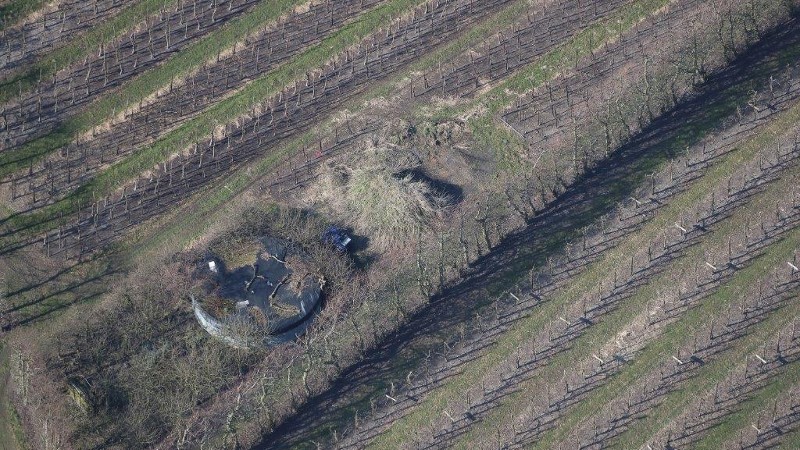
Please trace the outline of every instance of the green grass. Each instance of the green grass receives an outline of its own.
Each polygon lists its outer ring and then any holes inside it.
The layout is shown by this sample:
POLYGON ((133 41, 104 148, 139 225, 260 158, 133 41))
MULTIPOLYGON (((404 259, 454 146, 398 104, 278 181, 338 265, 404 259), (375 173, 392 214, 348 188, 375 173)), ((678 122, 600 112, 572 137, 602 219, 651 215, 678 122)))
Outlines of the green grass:
POLYGON ((783 441, 778 448, 780 450, 797 450, 800 446, 800 428, 795 428, 787 434, 783 441))
POLYGON ((10 0, 1 6, 0 7, 0 30, 10 27, 29 14, 37 10, 45 4, 45 0, 10 0))
POLYGON ((47 227, 50 220, 62 213, 66 215, 74 211, 77 204, 89 202, 94 196, 104 196, 123 184, 196 140, 199 136, 207 136, 218 124, 230 122, 233 118, 246 112, 255 104, 275 94, 294 80, 304 77, 306 72, 318 66, 333 55, 358 42, 364 37, 421 2, 420 0, 393 0, 366 13, 334 34, 263 77, 253 81, 231 96, 214 104, 197 117, 185 123, 136 153, 109 168, 62 200, 33 214, 15 217, 12 222, 22 227, 31 227, 30 231, 37 232, 47 227))
POLYGON ((571 69, 575 62, 587 55, 605 41, 617 38, 627 30, 659 9, 669 4, 671 0, 641 0, 624 6, 604 20, 585 29, 576 35, 567 43, 559 46, 533 64, 527 66, 485 94, 486 103, 491 112, 496 112, 514 100, 516 93, 529 91, 560 73, 571 69))
MULTIPOLYGON (((792 255, 800 241, 800 229, 785 239, 771 246, 764 255, 756 259, 750 266, 735 274, 734 278, 709 297, 705 298, 698 307, 687 312, 677 322, 670 324, 658 339, 650 343, 640 355, 608 383, 597 389, 562 418, 558 427, 542 436, 533 447, 538 448, 548 448, 571 435, 574 427, 579 426, 600 410, 609 402, 623 395, 626 390, 644 377, 687 342, 687 336, 693 336, 694 331, 707 324, 730 304, 739 299, 741 294, 766 276, 771 276, 769 269, 776 267, 792 255)), ((701 368, 693 379, 671 394, 657 407, 648 411, 646 418, 628 426, 627 431, 613 444, 619 448, 638 448, 654 432, 678 413, 698 395, 714 384, 721 381, 742 360, 738 358, 748 349, 763 344, 764 340, 794 316, 785 310, 782 314, 773 314, 767 321, 756 326, 749 334, 724 353, 725 357, 717 357, 701 368)), ((725 227, 732 231, 739 223, 727 222, 725 227)), ((749 215, 738 214, 741 222, 749 215)), ((694 256, 702 258, 702 252, 693 252, 694 256)), ((670 280, 664 280, 663 288, 669 285, 670 280)), ((715 233, 715 241, 721 237, 715 233)), ((694 261, 686 261, 690 266, 694 261)))
MULTIPOLYGON (((199 136, 207 135, 213 127, 245 112, 252 106, 254 98, 265 98, 278 92, 283 86, 296 79, 331 55, 356 42, 376 28, 387 18, 398 14, 415 2, 408 0, 396 0, 368 13, 358 21, 347 26, 291 62, 262 78, 253 82, 237 93, 213 106, 195 119, 183 125, 131 157, 105 171, 60 202, 33 215, 15 219, 23 228, 34 224, 32 230, 36 233, 47 226, 45 219, 73 212, 77 203, 86 204, 93 196, 103 196, 192 142, 199 136)), ((25 167, 33 160, 68 142, 72 135, 97 123, 111 111, 121 110, 127 103, 123 94, 112 96, 115 105, 109 108, 108 97, 89 111, 50 135, 30 143, 18 151, 0 155, 0 176, 25 167)), ((520 15, 529 5, 523 0, 511 5, 487 21, 476 26, 451 44, 415 63, 409 70, 423 70, 460 53, 479 42, 504 22, 520 15)), ((565 67, 577 53, 591 51, 590 42, 599 45, 601 36, 606 37, 607 25, 597 24, 576 36, 574 49, 568 44, 545 57, 554 68, 556 59, 565 67)), ((496 149, 509 148, 509 145, 494 145, 507 142, 510 131, 483 126, 481 135, 490 140, 485 146, 496 149)), ((642 8, 638 5, 620 17, 613 17, 608 20, 626 25, 641 20, 642 8)), ((635 5, 645 4, 654 11, 668 0, 643 0, 635 5)), ((526 78, 530 84, 531 74, 523 69, 508 81, 526 78)), ((534 69, 538 83, 544 83, 546 74, 539 69, 541 65, 537 64, 534 69)), ((385 84, 383 89, 376 89, 371 95, 385 95, 389 84, 385 84)), ((160 68, 138 78, 139 82, 160 72, 160 68)), ((145 83, 150 88, 138 93, 140 97, 160 83, 145 83)), ((502 92, 507 83, 503 83, 493 91, 502 92)), ((164 66, 176 63, 178 58, 174 58, 164 66)), ((499 99, 491 103, 498 109, 499 99)), ((164 77, 160 80, 167 83, 170 77, 164 77)), ((203 55, 210 54, 207 48, 203 55)))
POLYGON ((520 322, 503 336, 496 347, 490 353, 464 366, 461 376, 456 376, 419 403, 410 414, 396 421, 390 430, 375 441, 376 447, 397 445, 401 439, 395 436, 410 436, 413 430, 425 425, 434 417, 438 417, 449 398, 457 398, 457 393, 479 381, 483 373, 506 359, 520 342, 524 342, 530 334, 541 328, 557 312, 559 307, 574 298, 579 298, 582 292, 590 292, 609 273, 613 273, 615 267, 624 266, 626 258, 643 243, 649 242, 650 237, 659 235, 663 229, 673 223, 682 211, 690 208, 704 197, 709 190, 746 161, 750 160, 759 150, 779 137, 783 131, 800 120, 800 106, 796 106, 790 110, 781 114, 757 136, 742 145, 738 150, 728 154, 688 191, 678 196, 637 233, 611 252, 574 280, 567 289, 529 318, 520 322))
MULTIPOLYGON (((800 364, 793 362, 790 367, 784 369, 781 374, 772 379, 767 385, 759 389, 752 397, 737 405, 738 411, 727 416, 722 423, 715 427, 692 447, 698 450, 705 449, 711 450, 731 447, 725 447, 725 443, 732 443, 731 437, 739 437, 738 431, 747 428, 757 420, 758 414, 767 409, 779 395, 788 394, 788 390, 800 380, 800 364)), ((767 424, 761 423, 762 428, 767 424)))
POLYGON ((27 447, 25 443, 24 435, 19 417, 10 401, 7 397, 7 384, 9 375, 9 368, 8 351, 4 343, 0 340, 0 449, 5 450, 23 450, 27 447))
MULTIPOLYGON (((526 145, 520 136, 504 125, 497 119, 499 112, 513 101, 518 93, 529 91, 542 85, 559 74, 571 70, 577 60, 584 57, 603 43, 615 39, 631 27, 659 9, 670 3, 670 0, 642 0, 627 6, 581 31, 565 42, 531 63, 519 69, 509 77, 501 81, 486 92, 478 95, 469 102, 453 106, 445 106, 433 109, 426 105, 418 105, 418 113, 432 119, 446 119, 459 116, 479 105, 487 108, 486 112, 470 119, 469 124, 477 141, 487 151, 493 154, 498 163, 496 168, 498 172, 522 173, 530 170, 530 165, 521 154, 526 145)), ((487 29, 494 30, 501 29, 500 25, 509 22, 523 13, 527 3, 516 5, 514 9, 503 16, 503 21, 493 22, 487 25, 487 29)), ((461 45, 456 48, 461 52, 470 46, 461 45)), ((456 57, 457 51, 447 54, 448 58, 456 57)), ((473 39, 469 45, 477 45, 477 39, 473 39)))
MULTIPOLYGON (((165 224, 159 232, 144 238, 145 245, 134 250, 138 252, 152 251, 162 245, 186 244, 195 236, 199 234, 216 218, 224 216, 223 209, 236 193, 243 191, 255 180, 260 177, 284 156, 298 150, 299 146, 293 142, 282 147, 280 152, 271 154, 261 161, 256 170, 250 171, 241 171, 219 182, 219 186, 227 185, 228 189, 205 190, 191 205, 183 208, 187 215, 179 214, 180 220, 165 224)), ((486 124, 481 124, 489 135, 485 141, 493 141, 503 139, 502 133, 492 129, 486 124)), ((436 60, 432 55, 414 67, 422 67, 426 64, 431 65, 435 64, 436 60)), ((370 92, 376 93, 388 92, 389 84, 370 92)), ((447 48, 454 49, 459 48, 464 41, 459 41, 447 48)), ((527 1, 521 1, 514 4, 514 7, 527 6, 527 1)), ((375 394, 381 392, 383 386, 377 386, 374 390, 375 394)), ((467 33, 471 36, 477 36, 472 29, 467 33)), ((569 54, 565 51, 564 58, 570 58, 569 54)), ((563 63, 568 64, 570 59, 565 59, 563 63)), ((312 134, 307 133, 303 139, 312 134)))
MULTIPOLYGON (((478 45, 497 31, 507 28, 509 24, 517 21, 530 7, 530 0, 516 0, 497 13, 483 21, 472 26, 458 37, 434 52, 423 56, 409 65, 406 72, 424 71, 432 68, 438 64, 444 65, 471 48, 478 45)), ((389 96, 394 93, 397 86, 392 82, 374 90, 372 96, 389 96)))
POLYGON ((25 144, 18 149, 0 154, 0 177, 4 176, 26 167, 42 158, 49 153, 67 144, 76 136, 110 119, 116 114, 131 106, 169 84, 173 79, 179 79, 199 67, 219 52, 229 48, 247 36, 259 30, 266 22, 273 21, 285 14, 294 6, 300 4, 305 0, 272 0, 259 3, 252 11, 201 38, 156 67, 132 79, 119 89, 100 98, 79 114, 66 120, 63 125, 49 134, 25 144))
POLYGON ((22 71, 9 78, 0 81, 0 103, 6 102, 33 89, 38 81, 49 78, 59 70, 80 61, 86 54, 90 54, 96 51, 102 43, 108 42, 126 33, 146 18, 159 12, 162 7, 168 9, 178 0, 137 0, 114 16, 97 24, 86 31, 74 36, 70 36, 71 40, 65 45, 41 56, 37 62, 25 66, 22 71))
POLYGON ((207 136, 219 124, 229 123, 231 119, 240 116, 265 99, 277 94, 282 89, 294 81, 304 77, 307 72, 319 66, 334 55, 355 44, 374 31, 419 3, 421 0, 393 0, 366 13, 355 21, 345 26, 335 33, 265 76, 253 81, 237 92, 225 99, 214 104, 197 117, 167 134, 151 145, 142 149, 130 157, 106 170, 75 193, 89 199, 89 194, 104 195, 181 149, 193 143, 198 137, 207 136))

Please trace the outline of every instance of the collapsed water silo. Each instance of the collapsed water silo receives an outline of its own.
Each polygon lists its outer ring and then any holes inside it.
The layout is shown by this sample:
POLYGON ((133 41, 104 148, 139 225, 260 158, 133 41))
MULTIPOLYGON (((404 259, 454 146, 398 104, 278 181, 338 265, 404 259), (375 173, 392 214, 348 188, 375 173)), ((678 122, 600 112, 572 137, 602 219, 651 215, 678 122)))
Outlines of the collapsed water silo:
POLYGON ((256 255, 249 261, 236 260, 235 267, 228 267, 229 261, 210 252, 196 264, 194 273, 195 289, 191 297, 193 309, 200 325, 212 335, 235 347, 271 346, 290 341, 303 334, 312 322, 321 305, 322 291, 325 281, 310 256, 299 247, 288 241, 272 237, 262 237, 253 242, 250 254, 256 255))

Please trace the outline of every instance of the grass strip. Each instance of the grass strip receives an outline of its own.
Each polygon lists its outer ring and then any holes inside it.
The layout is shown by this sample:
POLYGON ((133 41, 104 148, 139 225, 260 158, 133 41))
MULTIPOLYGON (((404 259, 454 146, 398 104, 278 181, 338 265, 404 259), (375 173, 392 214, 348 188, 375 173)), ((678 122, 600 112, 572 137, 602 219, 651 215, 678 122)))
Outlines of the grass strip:
POLYGON ((390 21, 421 2, 421 0, 393 0, 366 13, 334 34, 263 77, 253 81, 231 96, 213 105, 196 117, 173 130, 150 145, 107 169, 60 201, 33 214, 13 217, 11 223, 36 233, 47 226, 50 219, 61 214, 67 215, 75 211, 76 205, 90 201, 95 196, 105 196, 121 185, 162 161, 177 151, 196 141, 201 136, 209 135, 214 128, 246 112, 255 104, 277 93, 293 81, 303 77, 307 71, 319 66, 323 61, 356 43, 390 21))
POLYGON ((304 144, 311 142, 312 133, 310 132, 293 140, 276 151, 271 153, 247 170, 239 170, 218 182, 224 188, 216 189, 204 189, 202 195, 193 195, 194 200, 185 205, 170 217, 166 217, 151 225, 157 232, 138 229, 122 244, 123 252, 133 260, 167 248, 177 251, 186 246, 194 239, 206 231, 211 224, 229 217, 230 212, 227 207, 237 195, 243 192, 264 175, 271 173, 271 169, 289 155, 300 150, 304 144))
POLYGON ((486 107, 485 111, 471 118, 469 124, 473 134, 482 143, 484 148, 492 152, 498 161, 497 171, 517 173, 530 169, 521 158, 523 148, 527 146, 519 135, 512 132, 497 119, 499 112, 514 101, 521 92, 529 91, 541 86, 561 73, 569 72, 578 60, 588 55, 602 43, 616 39, 637 23, 669 4, 671 0, 643 0, 628 5, 604 19, 582 30, 565 43, 559 45, 535 61, 519 69, 487 91, 479 94, 471 101, 460 105, 439 107, 434 110, 425 105, 419 106, 418 112, 434 120, 442 120, 459 116, 479 106, 486 107))
MULTIPOLYGON (((718 312, 741 292, 765 275, 763 269, 776 266, 786 254, 792 254, 800 241, 800 231, 795 231, 793 240, 782 241, 771 246, 767 256, 763 255, 745 269, 739 272, 699 306, 687 312, 676 322, 670 325, 662 335, 652 342, 624 369, 609 382, 592 391, 591 395, 574 407, 562 418, 558 427, 545 433, 535 444, 535 448, 552 448, 595 413, 655 367, 684 342, 687 335, 691 336, 698 326, 718 312)), ((680 267, 689 268, 698 258, 702 260, 704 248, 725 242, 724 237, 737 230, 753 211, 757 212, 766 205, 774 204, 754 201, 744 211, 740 209, 735 215, 724 222, 723 226, 700 245, 694 247, 672 264, 670 269, 660 275, 623 302, 610 316, 592 328, 571 345, 572 350, 568 351, 551 361, 541 373, 523 384, 534 389, 542 383, 559 379, 564 370, 571 370, 575 362, 591 356, 593 344, 602 344, 613 339, 616 334, 644 304, 674 284, 674 277, 680 267)), ((524 387, 520 386, 515 392, 507 397, 502 405, 465 437, 462 442, 488 435, 482 424, 497 424, 491 417, 514 417, 516 406, 529 398, 524 387)), ((638 448, 638 445, 625 444, 621 448, 638 448)), ((774 186, 769 193, 783 192, 774 186)), ((570 298, 581 298, 579 294, 570 298)), ((523 340, 517 345, 525 345, 523 340)))
POLYGON ((163 8, 168 9, 178 0, 139 0, 126 7, 118 14, 93 26, 84 32, 70 36, 70 41, 65 45, 41 56, 36 63, 23 66, 21 71, 6 79, 0 81, 0 103, 6 102, 32 90, 39 81, 53 76, 56 72, 77 62, 87 54, 94 52, 101 43, 105 43, 115 39, 127 33, 147 17, 157 13, 163 8))
POLYGON ((771 403, 780 395, 785 394, 800 380, 800 364, 795 362, 783 373, 773 378, 767 385, 760 388, 754 396, 737 405, 739 409, 735 413, 728 415, 722 423, 712 428, 710 432, 703 436, 701 440, 692 445, 696 450, 709 449, 731 448, 724 445, 731 440, 731 436, 739 436, 738 431, 755 423, 760 413, 768 408, 771 403))
POLYGON ((737 150, 728 154, 702 178, 696 182, 693 188, 677 197, 635 235, 613 250, 602 260, 597 262, 588 270, 576 278, 565 291, 550 302, 542 306, 540 312, 520 322, 500 339, 493 352, 464 366, 458 381, 451 380, 418 404, 414 412, 396 421, 388 432, 386 440, 376 441, 378 447, 382 444, 391 445, 398 441, 391 439, 391 434, 412 435, 414 430, 430 422, 431 415, 423 410, 441 411, 445 407, 447 399, 457 397, 458 392, 478 382, 483 373, 500 363, 534 332, 546 324, 549 317, 556 313, 561 304, 573 298, 579 298, 582 293, 596 289, 597 284, 617 267, 623 266, 629 255, 676 220, 682 211, 691 207, 703 198, 710 189, 747 160, 751 159, 760 149, 774 141, 790 126, 800 121, 800 104, 778 117, 761 133, 744 144, 737 150))
POLYGON ((0 178, 29 166, 53 151, 69 143, 77 135, 105 122, 120 112, 166 86, 173 80, 193 71, 218 53, 228 49, 248 35, 252 34, 267 22, 274 21, 305 0, 271 0, 259 3, 251 12, 230 22, 224 26, 203 37, 174 55, 158 66, 136 77, 117 90, 101 97, 79 114, 68 119, 50 134, 27 143, 16 150, 0 153, 0 178))
MULTIPOLYGON (((702 324, 708 323, 744 292, 765 276, 770 276, 769 269, 790 258, 800 243, 800 230, 794 230, 790 236, 772 245, 746 268, 736 273, 734 278, 708 297, 697 307, 687 312, 676 322, 670 325, 658 339, 648 344, 639 356, 609 382, 593 391, 590 396, 579 403, 562 419, 559 426, 541 437, 531 448, 549 448, 569 436, 575 426, 579 426, 628 389, 653 370, 686 342, 702 324)), ((716 358, 700 369, 695 377, 670 394, 641 421, 631 424, 615 443, 618 448, 639 448, 649 436, 690 404, 692 399, 699 395, 710 386, 721 381, 741 360, 733 357, 741 354, 742 349, 763 344, 764 339, 772 334, 794 316, 783 314, 774 314, 766 322, 756 325, 756 331, 751 333, 725 352, 726 358, 716 358)), ((726 231, 733 232, 750 214, 739 212, 737 220, 725 222, 726 231)), ((690 257, 703 258, 699 248, 690 253, 690 257)), ((651 290, 650 295, 641 300, 653 298, 656 292, 651 290)), ((661 288, 667 287, 671 280, 667 278, 661 288)), ((722 235, 715 233, 714 240, 720 241, 722 235)), ((622 316, 628 315, 622 310, 622 316)))
POLYGON ((321 65, 331 57, 353 45, 403 13, 419 4, 421 0, 393 0, 365 14, 357 20, 345 26, 334 34, 265 76, 250 83, 239 91, 227 98, 214 104, 198 116, 172 131, 154 143, 106 170, 76 191, 77 195, 94 193, 101 196, 107 194, 151 167, 163 161, 176 151, 194 143, 202 136, 209 135, 214 128, 249 111, 253 106, 274 95, 290 83, 303 77, 309 71, 321 65))
POLYGON ((4 450, 22 450, 27 448, 25 441, 20 419, 8 397, 8 388, 7 384, 10 376, 10 371, 7 345, 0 341, 0 447, 4 450))
POLYGON ((20 20, 26 16, 42 7, 45 3, 45 0, 11 0, 0 6, 0 31, 14 25, 20 20))
POLYGON ((790 431, 778 448, 780 450, 797 450, 800 446, 800 428, 795 428, 794 430, 790 431))
MULTIPOLYGON (((274 94, 291 81, 296 79, 325 59, 359 40, 380 25, 381 21, 399 13, 415 2, 408 0, 396 0, 372 11, 290 62, 264 77, 253 82, 232 96, 216 104, 191 121, 184 124, 136 154, 111 167, 61 201, 34 214, 14 217, 12 223, 36 233, 47 227, 47 218, 73 213, 77 204, 85 204, 94 197, 106 195, 120 185, 162 161, 177 150, 195 141, 197 137, 208 134, 217 125, 245 112, 253 105, 256 98, 263 98, 274 94)), ((609 29, 607 23, 620 23, 630 26, 643 18, 641 14, 655 11, 670 0, 641 0, 617 15, 613 15, 603 23, 588 28, 573 39, 577 43, 574 48, 567 44, 556 50, 557 56, 550 58, 560 61, 559 66, 566 66, 581 48, 586 54, 594 48, 588 43, 599 43, 597 35, 606 35, 601 30, 609 29)), ((409 70, 419 70, 456 55, 485 38, 485 34, 493 32, 503 23, 521 14, 529 5, 525 0, 511 5, 487 21, 477 26, 438 53, 421 59, 409 70)), ((24 153, 42 154, 63 145, 65 138, 69 139, 61 129, 50 135, 38 140, 20 150, 24 153)), ((5 158, 17 160, 17 164, 4 162, 4 155, 0 154, 0 176, 6 171, 18 170, 27 165, 26 160, 14 155, 5 158)), ((386 95, 389 84, 382 89, 374 90, 373 95, 386 95)), ((538 70, 538 83, 544 83, 546 71, 538 70)), ((517 74, 516 78, 530 75, 524 69, 517 74)), ((91 109, 95 112, 109 109, 100 107, 91 109)), ((621 33, 624 26, 618 26, 615 30, 621 33)))

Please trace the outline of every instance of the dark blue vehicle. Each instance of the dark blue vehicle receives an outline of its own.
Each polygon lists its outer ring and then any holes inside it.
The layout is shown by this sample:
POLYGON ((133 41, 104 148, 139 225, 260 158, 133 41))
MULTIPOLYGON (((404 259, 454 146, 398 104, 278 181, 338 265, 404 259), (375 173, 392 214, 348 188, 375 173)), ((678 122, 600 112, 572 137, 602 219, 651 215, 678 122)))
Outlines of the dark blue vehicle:
POLYGON ((321 234, 322 240, 326 243, 335 246, 338 251, 343 253, 347 251, 347 246, 352 240, 343 229, 335 226, 331 226, 321 234))

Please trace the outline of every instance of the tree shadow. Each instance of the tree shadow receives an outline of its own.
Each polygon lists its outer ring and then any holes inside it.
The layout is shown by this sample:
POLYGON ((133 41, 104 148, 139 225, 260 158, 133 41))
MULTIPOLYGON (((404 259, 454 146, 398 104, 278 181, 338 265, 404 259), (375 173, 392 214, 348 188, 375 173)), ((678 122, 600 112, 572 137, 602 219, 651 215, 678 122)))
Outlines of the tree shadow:
POLYGON ((362 418, 370 399, 383 394, 391 380, 402 380, 409 371, 423 372, 429 355, 457 332, 457 326, 468 321, 492 303, 494 295, 518 280, 532 268, 542 265, 548 257, 560 251, 570 241, 580 236, 581 229, 593 223, 634 192, 646 179, 647 175, 712 132, 730 124, 743 97, 755 86, 761 86, 769 75, 795 59, 800 41, 800 28, 793 26, 774 33, 744 53, 725 70, 711 77, 699 90, 699 94, 687 99, 652 123, 609 157, 579 179, 523 229, 506 237, 487 254, 475 261, 461 281, 433 297, 430 303, 408 318, 406 323, 387 337, 361 360, 344 370, 327 390, 311 398, 264 439, 256 448, 267 449, 297 446, 312 439, 326 441, 331 429, 342 429, 350 423, 356 410, 362 418))

